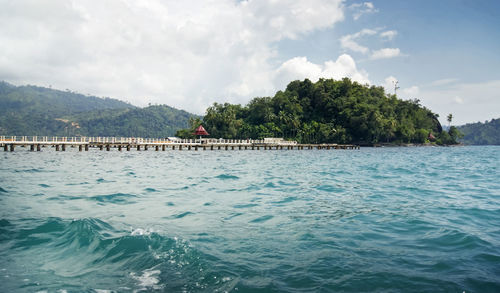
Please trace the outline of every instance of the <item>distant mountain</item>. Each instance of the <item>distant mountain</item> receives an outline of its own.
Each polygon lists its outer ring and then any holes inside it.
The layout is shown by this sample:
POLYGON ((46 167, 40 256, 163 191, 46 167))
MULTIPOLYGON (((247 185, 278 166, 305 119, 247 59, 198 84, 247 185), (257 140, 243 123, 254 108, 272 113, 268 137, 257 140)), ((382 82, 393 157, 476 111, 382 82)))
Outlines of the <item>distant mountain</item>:
POLYGON ((81 129, 80 134, 87 136, 143 137, 166 137, 175 135, 177 130, 188 127, 190 117, 198 117, 193 114, 164 105, 157 105, 144 108, 140 108, 109 110, 97 111, 74 116, 73 120, 78 121, 78 125, 81 129))
POLYGON ((468 124, 458 127, 459 131, 464 134, 462 141, 464 144, 477 145, 500 145, 500 118, 498 119, 492 119, 491 121, 483 123, 480 122, 468 124))
POLYGON ((188 127, 189 118, 195 116, 185 111, 176 109, 165 105, 142 108, 114 99, 83 95, 69 91, 63 91, 35 86, 15 86, 5 82, 0 82, 0 135, 77 136, 113 136, 136 137, 164 137, 174 135, 177 130, 188 127))

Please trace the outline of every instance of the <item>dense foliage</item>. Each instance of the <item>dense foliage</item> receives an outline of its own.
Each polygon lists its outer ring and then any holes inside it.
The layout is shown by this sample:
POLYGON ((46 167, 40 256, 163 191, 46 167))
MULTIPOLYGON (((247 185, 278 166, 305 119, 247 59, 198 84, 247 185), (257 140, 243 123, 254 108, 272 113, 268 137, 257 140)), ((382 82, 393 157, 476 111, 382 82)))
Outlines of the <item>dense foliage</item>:
POLYGON ((321 79, 314 84, 309 80, 291 82, 284 91, 279 91, 272 97, 253 98, 246 106, 215 103, 206 110, 202 123, 212 137, 235 138, 247 138, 280 137, 296 140, 302 143, 324 143, 328 142, 365 144, 369 145, 381 143, 427 143, 431 132, 436 139, 436 143, 454 143, 455 136, 442 130, 436 114, 420 105, 418 100, 408 101, 398 99, 395 95, 386 95, 382 87, 362 85, 347 78, 338 81, 330 79, 321 79))
POLYGON ((138 108, 114 111, 106 115, 100 115, 97 113, 91 113, 96 116, 89 116, 86 114, 78 117, 77 121, 81 129, 79 133, 86 136, 104 136, 127 137, 164 137, 173 136, 177 130, 188 126, 189 118, 194 116, 187 112, 175 109, 165 105, 160 105, 156 106, 151 106, 144 108, 138 108))
POLYGON ((493 119, 490 121, 485 121, 485 123, 480 122, 468 124, 458 127, 459 131, 464 134, 462 142, 466 144, 477 145, 500 145, 500 119, 493 119))
POLYGON ((115 99, 88 96, 68 91, 62 91, 33 86, 21 86, 17 87, 4 82, 0 82, 0 135, 77 136, 110 136, 139 137, 164 137, 174 135, 177 130, 189 126, 188 121, 192 114, 166 106, 151 106, 144 108, 139 108, 115 99))

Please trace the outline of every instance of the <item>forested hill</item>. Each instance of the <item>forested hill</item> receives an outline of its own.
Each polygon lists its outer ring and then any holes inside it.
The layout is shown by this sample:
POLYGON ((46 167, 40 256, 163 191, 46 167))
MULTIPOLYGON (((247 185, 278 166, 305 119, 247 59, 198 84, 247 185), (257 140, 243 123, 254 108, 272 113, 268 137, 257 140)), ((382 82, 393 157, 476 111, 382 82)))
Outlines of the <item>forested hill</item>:
MULTIPOLYGON (((279 91, 272 97, 253 98, 246 106, 227 104, 215 104, 207 109, 203 121, 199 121, 213 137, 238 138, 259 138, 276 136, 296 140, 302 143, 324 143, 328 142, 365 144, 392 143, 422 143, 429 142, 429 138, 439 144, 453 144, 458 134, 453 126, 449 132, 443 131, 436 114, 420 105, 418 100, 409 101, 399 99, 394 95, 386 95, 383 87, 363 85, 345 78, 341 80, 321 79, 314 84, 309 80, 291 82, 284 91, 279 91)), ((178 132, 188 135, 192 130, 178 132)))
POLYGON ((459 131, 464 134, 462 141, 464 144, 477 145, 500 145, 500 119, 493 119, 484 123, 478 122, 464 125, 458 127, 459 131))
POLYGON ((193 114, 164 105, 140 108, 115 99, 83 95, 69 91, 63 91, 34 86, 15 86, 5 82, 0 82, 0 135, 75 136, 105 136, 164 137, 174 135, 177 130, 188 126, 189 119, 193 114))

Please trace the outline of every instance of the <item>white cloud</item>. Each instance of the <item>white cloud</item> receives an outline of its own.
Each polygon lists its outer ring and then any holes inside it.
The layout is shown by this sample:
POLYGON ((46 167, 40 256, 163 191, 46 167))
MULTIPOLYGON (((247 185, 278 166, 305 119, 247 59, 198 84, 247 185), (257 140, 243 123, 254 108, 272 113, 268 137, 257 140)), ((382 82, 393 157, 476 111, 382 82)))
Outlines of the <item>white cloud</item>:
POLYGON ((349 6, 349 9, 354 11, 353 14, 353 18, 354 20, 358 20, 362 15, 375 13, 379 11, 374 7, 374 6, 372 2, 364 2, 362 3, 356 3, 349 6))
POLYGON ((366 36, 370 36, 377 35, 381 38, 386 39, 391 39, 398 33, 393 30, 379 33, 379 29, 364 29, 359 32, 341 37, 340 41, 342 49, 346 49, 366 55, 370 54, 370 59, 374 60, 381 59, 385 59, 392 58, 403 55, 399 48, 385 48, 377 50, 372 50, 366 46, 360 45, 359 40, 366 36))
POLYGON ((349 36, 345 36, 341 38, 341 47, 345 49, 348 49, 355 52, 359 52, 365 54, 369 52, 369 48, 361 45, 359 44, 349 36))
MULTIPOLYGON (((414 85, 406 88, 400 88, 401 84, 397 83, 398 88, 397 89, 397 93, 399 98, 406 99, 417 99, 420 92, 420 88, 419 87, 414 85)), ((394 94, 394 90, 396 85, 396 82, 399 82, 397 78, 393 76, 390 76, 385 79, 383 84, 381 85, 385 88, 385 92, 389 94, 394 94)))
POLYGON ((276 72, 275 79, 276 88, 284 88, 289 81, 294 80, 301 80, 307 78, 314 82, 321 78, 327 78, 340 79, 344 77, 348 77, 355 81, 364 84, 370 84, 367 73, 363 70, 358 70, 355 62, 352 57, 344 53, 343 55, 339 56, 336 61, 327 61, 323 64, 316 64, 308 61, 306 57, 295 57, 283 63, 276 72))
POLYGON ((418 98, 417 95, 419 94, 420 90, 421 89, 417 86, 410 86, 412 87, 404 88, 399 92, 401 92, 401 96, 406 99, 414 99, 418 98))
POLYGON ((339 0, 277 0, 273 1, 259 0, 238 2, 231 0, 205 1, 163 1, 159 0, 139 1, 126 0, 116 1, 41 0, 37 1, 10 1, 3 3, 0 12, 0 44, 10 44, 0 46, 0 80, 5 80, 18 84, 30 83, 64 89, 69 88, 80 92, 114 97, 128 100, 135 104, 144 105, 149 102, 163 103, 200 113, 216 99, 238 103, 243 103, 253 96, 273 93, 276 89, 273 82, 276 70, 273 59, 277 54, 273 45, 279 40, 300 38, 316 30, 329 28, 343 19, 343 2, 339 0))
POLYGON ((371 57, 370 57, 372 60, 385 59, 397 57, 402 55, 399 48, 382 48, 384 49, 377 50, 372 52, 371 57))
POLYGON ((341 46, 342 48, 351 50, 355 52, 359 52, 365 54, 369 53, 369 48, 358 44, 357 40, 364 36, 377 34, 378 33, 374 30, 370 29, 364 29, 354 34, 344 36, 340 38, 341 46))
POLYGON ((388 40, 392 40, 397 34, 397 31, 393 30, 388 30, 390 31, 385 31, 380 33, 379 36, 388 40))
MULTIPOLYGON (((435 113, 439 114, 441 123, 447 124, 446 117, 449 113, 453 113, 455 126, 473 122, 489 120, 493 118, 500 118, 500 99, 497 98, 500 91, 500 80, 495 80, 479 83, 457 84, 454 79, 445 79, 455 84, 444 83, 448 87, 442 87, 438 88, 433 85, 420 87, 415 85, 406 88, 398 89, 398 97, 404 99, 419 99, 422 105, 426 107, 435 113)), ((397 78, 393 76, 388 76, 382 85, 385 89, 386 93, 394 94, 394 88, 397 78)))
POLYGON ((454 99, 455 103, 459 104, 463 104, 464 103, 464 99, 458 96, 455 96, 454 99))
POLYGON ((452 84, 457 82, 459 80, 455 78, 445 78, 447 79, 442 79, 434 81, 429 85, 434 86, 442 86, 452 84))
POLYGON ((500 117, 500 99, 497 98, 500 91, 500 80, 492 80, 487 82, 475 83, 459 83, 443 88, 421 88, 419 98, 423 104, 433 111, 439 114, 441 122, 444 123, 447 115, 452 112, 454 119, 454 124, 459 125, 467 123, 487 120, 500 117))
POLYGON ((394 90, 396 82, 398 81, 396 77, 392 76, 388 76, 384 81, 383 85, 382 85, 385 89, 386 93, 394 94, 394 90))

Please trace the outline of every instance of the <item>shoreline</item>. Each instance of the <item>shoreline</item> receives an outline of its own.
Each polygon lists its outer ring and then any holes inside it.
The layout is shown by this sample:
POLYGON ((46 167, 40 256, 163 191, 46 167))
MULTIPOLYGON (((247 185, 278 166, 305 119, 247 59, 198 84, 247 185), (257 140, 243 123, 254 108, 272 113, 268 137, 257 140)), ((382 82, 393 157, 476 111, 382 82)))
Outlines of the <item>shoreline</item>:
POLYGON ((376 148, 381 147, 461 147, 466 146, 466 145, 462 143, 450 145, 441 145, 434 143, 426 143, 422 144, 414 143, 401 143, 397 144, 385 143, 380 143, 382 144, 364 145, 360 144, 360 146, 365 147, 372 147, 376 148))

